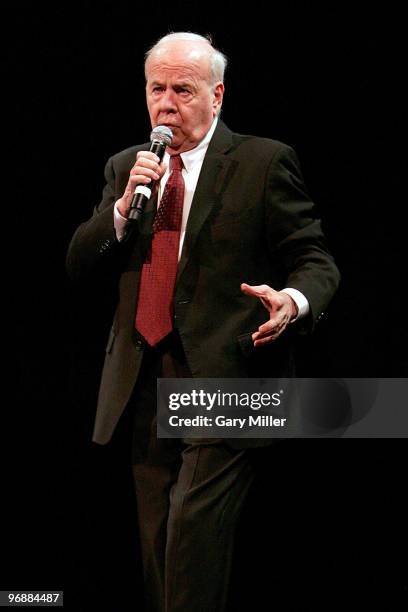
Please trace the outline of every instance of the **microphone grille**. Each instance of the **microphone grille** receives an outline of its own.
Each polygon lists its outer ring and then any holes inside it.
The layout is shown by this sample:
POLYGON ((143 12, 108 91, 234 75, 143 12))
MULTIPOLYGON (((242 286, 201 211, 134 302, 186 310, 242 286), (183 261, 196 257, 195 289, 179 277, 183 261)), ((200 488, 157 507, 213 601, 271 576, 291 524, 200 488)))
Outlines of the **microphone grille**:
POLYGON ((173 134, 170 128, 166 126, 161 125, 154 128, 151 133, 150 138, 151 141, 155 140, 161 142, 167 146, 171 145, 173 134))

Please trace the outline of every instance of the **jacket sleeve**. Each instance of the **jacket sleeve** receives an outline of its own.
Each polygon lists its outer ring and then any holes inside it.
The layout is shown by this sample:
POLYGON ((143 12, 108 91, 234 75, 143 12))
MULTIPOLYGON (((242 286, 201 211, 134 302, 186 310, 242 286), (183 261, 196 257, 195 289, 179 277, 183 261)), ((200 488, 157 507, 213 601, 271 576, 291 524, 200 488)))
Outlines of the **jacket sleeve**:
POLYGON ((305 186, 296 153, 289 147, 285 146, 276 153, 270 165, 266 185, 266 222, 268 230, 268 249, 271 257, 279 266, 283 266, 283 275, 286 279, 286 287, 291 287, 302 292, 309 302, 310 312, 301 326, 311 332, 315 322, 324 316, 325 311, 339 284, 340 274, 328 249, 319 218, 305 186))
POLYGON ((105 174, 106 184, 103 190, 103 197, 99 205, 95 207, 92 217, 80 225, 75 232, 68 248, 66 260, 66 265, 69 276, 74 280, 81 280, 96 272, 111 270, 119 258, 121 250, 115 233, 113 208, 116 200, 119 196, 115 193, 115 175, 113 159, 110 158, 105 167, 105 174))

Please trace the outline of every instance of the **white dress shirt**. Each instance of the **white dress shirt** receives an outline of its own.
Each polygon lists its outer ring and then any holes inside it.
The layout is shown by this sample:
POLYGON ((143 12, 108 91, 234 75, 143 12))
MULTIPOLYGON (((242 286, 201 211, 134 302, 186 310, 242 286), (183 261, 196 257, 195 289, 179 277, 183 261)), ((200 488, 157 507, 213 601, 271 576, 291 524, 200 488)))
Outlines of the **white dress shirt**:
MULTIPOLYGON (((179 260, 181 255, 186 230, 187 222, 190 211, 193 198, 204 158, 217 124, 217 116, 214 120, 210 129, 202 141, 194 149, 181 153, 181 157, 183 162, 184 167, 182 171, 182 175, 184 179, 185 189, 182 220, 180 237, 179 252, 179 260)), ((286 288, 281 290, 291 296, 297 306, 298 310, 297 316, 293 321, 305 316, 309 311, 309 305, 305 296, 299 291, 293 288, 286 288)), ((120 242, 123 237, 126 220, 120 213, 115 202, 114 213, 114 225, 117 238, 120 242)), ((167 181, 169 177, 169 167, 170 155, 165 151, 163 162, 167 165, 167 169, 159 183, 158 200, 158 208, 167 181)))

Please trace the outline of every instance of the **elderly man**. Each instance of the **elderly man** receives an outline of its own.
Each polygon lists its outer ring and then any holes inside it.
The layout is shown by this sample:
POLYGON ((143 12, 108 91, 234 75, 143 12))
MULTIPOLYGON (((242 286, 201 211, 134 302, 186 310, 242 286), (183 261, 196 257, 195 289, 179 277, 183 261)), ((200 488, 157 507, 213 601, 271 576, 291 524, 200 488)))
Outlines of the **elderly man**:
POLYGON ((292 339, 297 332, 310 331, 325 310, 337 286, 339 274, 327 251, 319 220, 305 188, 294 151, 280 142, 232 133, 219 119, 224 92, 225 57, 201 36, 182 32, 165 36, 148 52, 145 67, 147 105, 152 126, 167 125, 174 134, 162 163, 146 144, 122 151, 108 161, 103 199, 91 218, 80 226, 71 241, 67 261, 71 276, 79 278, 109 270, 118 280, 120 297, 106 352, 93 438, 98 444, 108 443, 125 409, 132 414, 133 431, 132 458, 144 569, 146 609, 171 612, 221 611, 225 609, 235 526, 254 474, 249 441, 213 439, 171 440, 156 438, 156 377, 272 377, 293 375, 292 339), (153 182, 156 187, 139 224, 129 240, 122 240, 135 187, 153 182))

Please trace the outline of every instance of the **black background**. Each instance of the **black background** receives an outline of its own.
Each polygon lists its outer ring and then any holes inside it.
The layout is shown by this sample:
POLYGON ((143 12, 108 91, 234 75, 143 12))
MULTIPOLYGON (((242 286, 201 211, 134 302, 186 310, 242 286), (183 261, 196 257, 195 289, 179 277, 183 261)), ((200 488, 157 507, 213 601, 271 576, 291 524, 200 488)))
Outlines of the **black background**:
MULTIPOLYGON (((403 169, 400 143, 403 112, 400 16, 389 3, 386 8, 338 3, 324 8, 315 2, 224 3, 180 2, 165 3, 83 2, 77 7, 67 2, 44 8, 32 2, 13 8, 2 28, 7 39, 6 68, 11 78, 4 96, 14 112, 2 114, 12 137, 5 153, 10 166, 2 180, 10 191, 3 204, 4 234, 8 238, 4 269, 13 271, 9 292, 13 322, 4 326, 13 332, 12 397, 4 403, 4 496, 2 589, 65 589, 67 605, 76 610, 90 610, 92 596, 99 608, 120 612, 137 608, 141 592, 136 530, 130 476, 126 468, 126 422, 111 446, 94 448, 90 443, 99 375, 115 297, 93 286, 73 289, 64 272, 66 247, 77 225, 90 216, 103 188, 103 167, 108 157, 122 148, 148 140, 149 126, 144 99, 143 55, 147 48, 170 29, 212 33, 214 44, 229 56, 223 119, 232 130, 279 139, 293 146, 298 153, 309 190, 320 210, 329 243, 342 274, 342 285, 315 337, 299 346, 300 374, 307 376, 352 377, 395 377, 408 375, 405 344, 406 315, 402 291, 406 284, 403 169)), ((306 610, 312 606, 332 609, 340 598, 373 601, 383 594, 394 611, 407 593, 403 531, 405 459, 403 440, 301 440, 279 444, 244 519, 231 596, 234 609, 306 610)))

